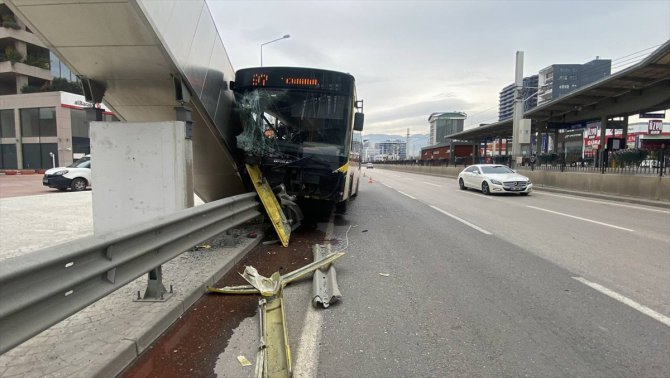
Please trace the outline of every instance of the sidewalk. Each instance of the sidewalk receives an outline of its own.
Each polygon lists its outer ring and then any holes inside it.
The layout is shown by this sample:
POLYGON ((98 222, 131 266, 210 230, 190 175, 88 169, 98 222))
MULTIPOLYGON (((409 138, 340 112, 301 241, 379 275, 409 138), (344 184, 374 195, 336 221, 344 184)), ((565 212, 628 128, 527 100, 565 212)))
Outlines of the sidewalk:
MULTIPOLYGON (((261 240, 261 235, 253 240, 244 237, 252 228, 240 228, 242 232, 236 247, 216 249, 217 241, 212 241, 213 248, 188 251, 162 266, 165 287, 173 286, 174 295, 164 302, 133 302, 139 291, 143 293, 146 286, 147 276, 141 277, 83 310, 0 356, 0 377, 114 377, 124 369, 192 305, 205 291, 205 287, 215 282, 261 240)), ((52 194, 0 199, 0 262, 6 263, 6 259, 41 248, 92 234, 91 191, 55 196, 59 199, 54 203, 52 194)))

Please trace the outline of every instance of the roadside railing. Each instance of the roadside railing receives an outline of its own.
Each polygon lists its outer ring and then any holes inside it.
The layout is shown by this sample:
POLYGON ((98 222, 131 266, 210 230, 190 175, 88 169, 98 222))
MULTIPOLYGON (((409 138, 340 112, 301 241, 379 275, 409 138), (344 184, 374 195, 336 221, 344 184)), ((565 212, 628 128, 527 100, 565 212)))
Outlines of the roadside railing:
MULTIPOLYGON (((596 159, 572 159, 553 154, 549 156, 539 156, 534 161, 528 157, 521 158, 521 164, 516 164, 515 169, 541 170, 561 172, 579 172, 633 175, 646 175, 667 176, 670 172, 670 158, 663 154, 659 160, 627 161, 618 161, 612 158, 602 164, 596 159)), ((416 159, 404 160, 374 161, 375 165, 383 165, 387 164, 405 166, 466 167, 472 164, 500 164, 511 166, 513 161, 511 155, 498 155, 474 159, 470 157, 458 157, 452 160, 446 158, 423 160, 416 159)))
POLYGON ((246 193, 191 208, 126 229, 108 234, 88 237, 5 260, 0 265, 0 355, 6 351, 91 304, 196 245, 217 235, 261 215, 259 203, 256 199, 256 193, 246 193))

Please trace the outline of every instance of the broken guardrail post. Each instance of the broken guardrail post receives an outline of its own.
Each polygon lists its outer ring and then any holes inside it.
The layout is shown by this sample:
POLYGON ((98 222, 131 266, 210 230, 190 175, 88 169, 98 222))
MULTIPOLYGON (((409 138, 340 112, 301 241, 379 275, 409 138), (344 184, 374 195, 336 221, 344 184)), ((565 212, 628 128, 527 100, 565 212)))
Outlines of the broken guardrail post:
MULTIPOLYGON (((331 263, 322 265, 314 271, 313 280, 313 288, 312 303, 316 308, 320 304, 325 308, 329 307, 329 305, 340 300, 342 296, 338 286, 334 264, 331 263)), ((331 254, 331 244, 321 245, 316 244, 313 248, 314 261, 318 261, 331 254)))

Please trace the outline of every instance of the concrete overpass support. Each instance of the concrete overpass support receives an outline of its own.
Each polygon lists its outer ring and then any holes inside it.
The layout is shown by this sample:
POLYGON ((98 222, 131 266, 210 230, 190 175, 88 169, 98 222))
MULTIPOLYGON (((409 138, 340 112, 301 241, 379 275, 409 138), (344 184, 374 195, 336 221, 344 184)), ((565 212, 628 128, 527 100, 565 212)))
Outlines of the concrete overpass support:
POLYGON ((229 120, 234 96, 227 83, 234 79, 234 72, 205 0, 179 1, 127 0, 76 2, 69 0, 7 0, 7 5, 52 51, 88 84, 90 101, 103 102, 124 122, 152 122, 175 121, 175 107, 190 106, 193 110, 193 151, 195 192, 207 202, 246 191, 237 170, 234 157, 235 135, 239 132, 229 120))

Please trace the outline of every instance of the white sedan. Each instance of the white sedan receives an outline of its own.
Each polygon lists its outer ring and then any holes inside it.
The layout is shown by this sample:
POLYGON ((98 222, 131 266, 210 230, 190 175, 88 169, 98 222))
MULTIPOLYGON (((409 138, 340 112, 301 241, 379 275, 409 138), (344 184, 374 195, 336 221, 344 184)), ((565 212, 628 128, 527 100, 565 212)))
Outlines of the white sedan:
POLYGON ((521 195, 528 195, 532 190, 532 184, 529 178, 519 174, 513 170, 504 165, 494 164, 479 164, 469 166, 459 173, 458 178, 459 186, 461 190, 465 190, 469 188, 480 190, 486 195, 494 193, 517 193, 521 195))

